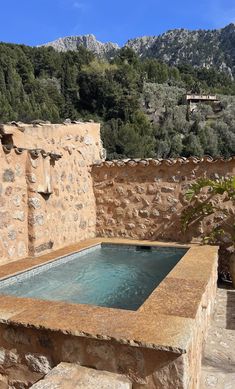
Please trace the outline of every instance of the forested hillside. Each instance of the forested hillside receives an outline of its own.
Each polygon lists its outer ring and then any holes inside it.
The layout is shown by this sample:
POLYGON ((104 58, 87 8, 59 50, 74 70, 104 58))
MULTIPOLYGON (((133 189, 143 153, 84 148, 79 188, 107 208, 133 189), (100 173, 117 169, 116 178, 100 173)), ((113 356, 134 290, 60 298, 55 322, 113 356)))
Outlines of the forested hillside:
MULTIPOLYGON (((143 58, 154 58, 170 65, 178 66, 187 63, 194 67, 199 67, 214 68, 219 71, 223 71, 235 78, 235 24, 231 23, 223 28, 210 30, 198 30, 176 29, 170 30, 160 35, 139 37, 129 40, 123 47, 133 49, 137 55, 143 58)), ((83 35, 79 36, 73 36, 60 38, 52 42, 46 43, 45 46, 50 46, 59 51, 77 50, 81 46, 91 51, 100 58, 107 59, 115 56, 120 48, 117 44, 109 42, 105 43, 98 41, 94 35, 83 35)))
POLYGON ((59 52, 49 47, 34 48, 1 43, 0 48, 0 122, 16 121, 29 122, 38 119, 60 122, 68 118, 75 120, 94 120, 102 122, 102 134, 104 145, 107 149, 109 158, 136 157, 166 157, 210 154, 214 156, 235 154, 235 82, 227 75, 213 69, 195 68, 188 65, 169 66, 154 59, 140 59, 131 48, 124 48, 117 52, 116 58, 106 62, 96 58, 92 53, 80 46, 77 51, 59 52), (187 90, 221 94, 221 113, 215 114, 210 106, 200 105, 197 111, 189 116, 184 98, 187 90))

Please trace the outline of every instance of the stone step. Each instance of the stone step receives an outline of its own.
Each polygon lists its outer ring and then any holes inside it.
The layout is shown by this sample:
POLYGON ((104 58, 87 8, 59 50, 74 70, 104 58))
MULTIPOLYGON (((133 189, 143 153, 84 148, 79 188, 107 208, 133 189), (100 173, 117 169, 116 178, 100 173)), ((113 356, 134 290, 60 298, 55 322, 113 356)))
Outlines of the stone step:
POLYGON ((104 371, 100 371, 89 368, 79 366, 79 365, 68 363, 61 363, 53 369, 41 380, 35 384, 30 388, 35 389, 132 389, 132 384, 128 378, 122 375, 112 373, 104 371))

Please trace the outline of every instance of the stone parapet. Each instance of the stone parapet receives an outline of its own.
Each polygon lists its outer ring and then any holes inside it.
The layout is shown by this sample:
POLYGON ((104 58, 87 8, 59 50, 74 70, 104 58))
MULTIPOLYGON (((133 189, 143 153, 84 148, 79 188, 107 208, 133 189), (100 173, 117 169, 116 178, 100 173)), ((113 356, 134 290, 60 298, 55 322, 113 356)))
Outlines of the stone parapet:
MULTIPOLYGON (((200 239, 202 233, 206 231, 206 227, 203 223, 184 234, 181 227, 181 219, 182 213, 189 205, 185 197, 185 193, 192 183, 199 178, 205 177, 214 179, 235 175, 235 158, 223 159, 224 158, 213 159, 209 157, 193 158, 159 159, 144 159, 138 160, 134 159, 110 161, 105 161, 93 166, 92 171, 94 192, 96 197, 97 217, 97 236, 106 237, 123 237, 135 239, 164 240, 184 242, 200 239)), ((231 204, 227 203, 228 209, 234 212, 231 204)))

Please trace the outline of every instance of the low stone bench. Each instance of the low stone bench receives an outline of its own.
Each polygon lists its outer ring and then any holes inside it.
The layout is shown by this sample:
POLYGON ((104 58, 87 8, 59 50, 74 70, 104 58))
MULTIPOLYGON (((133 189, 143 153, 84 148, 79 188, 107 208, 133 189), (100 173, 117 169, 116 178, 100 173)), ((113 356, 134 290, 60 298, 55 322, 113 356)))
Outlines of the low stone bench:
POLYGON ((108 372, 95 370, 90 368, 82 367, 79 365, 67 363, 61 363, 53 369, 46 375, 44 379, 35 384, 30 388, 35 389, 101 389, 132 389, 132 384, 127 377, 121 375, 108 372))

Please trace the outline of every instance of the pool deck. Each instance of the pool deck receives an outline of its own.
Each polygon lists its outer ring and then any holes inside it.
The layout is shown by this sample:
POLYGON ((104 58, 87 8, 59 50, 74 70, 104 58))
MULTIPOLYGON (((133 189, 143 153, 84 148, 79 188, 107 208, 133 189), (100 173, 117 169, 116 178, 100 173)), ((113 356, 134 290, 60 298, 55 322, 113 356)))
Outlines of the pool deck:
POLYGON ((103 243, 127 244, 172 247, 189 247, 188 251, 179 262, 137 311, 132 311, 99 307, 90 305, 74 304, 8 296, 0 296, 0 323, 3 323, 30 328, 45 329, 73 335, 97 339, 111 340, 137 347, 144 347, 157 350, 170 351, 177 354, 186 353, 190 341, 195 318, 207 286, 217 262, 218 247, 214 246, 182 245, 174 243, 155 242, 120 239, 94 238, 53 252, 39 257, 27 258, 0 266, 0 280, 75 252, 103 243))

